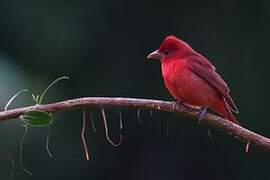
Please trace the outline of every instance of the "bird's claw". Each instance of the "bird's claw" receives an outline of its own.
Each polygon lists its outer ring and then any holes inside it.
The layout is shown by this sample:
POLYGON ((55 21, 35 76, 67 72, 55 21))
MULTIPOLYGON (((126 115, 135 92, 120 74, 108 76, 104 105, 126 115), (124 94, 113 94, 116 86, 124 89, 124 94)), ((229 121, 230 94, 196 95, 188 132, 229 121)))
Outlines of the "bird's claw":
POLYGON ((173 105, 173 110, 176 111, 176 110, 179 106, 183 104, 183 102, 181 101, 175 101, 173 105))
POLYGON ((199 120, 199 124, 201 121, 205 116, 207 112, 207 107, 202 107, 201 110, 197 113, 199 120))

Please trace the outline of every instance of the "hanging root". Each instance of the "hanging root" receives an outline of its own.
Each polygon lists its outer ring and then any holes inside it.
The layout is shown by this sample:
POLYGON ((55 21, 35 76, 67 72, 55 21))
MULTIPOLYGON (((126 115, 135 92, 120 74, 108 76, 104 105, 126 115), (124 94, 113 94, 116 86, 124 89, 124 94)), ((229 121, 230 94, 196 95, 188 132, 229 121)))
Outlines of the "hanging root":
POLYGON ((89 111, 90 115, 90 119, 92 128, 94 132, 95 133, 96 133, 96 129, 94 120, 92 110, 91 112, 91 108, 89 111))
POLYGON ((122 114, 122 112, 119 108, 118 112, 119 116, 120 130, 124 129, 123 128, 122 114))
POLYGON ((249 149, 250 143, 251 142, 247 141, 245 151, 247 153, 249 153, 249 149))
POLYGON ((85 138, 84 133, 85 135, 86 121, 86 108, 83 108, 83 123, 81 133, 81 137, 82 141, 85 154, 86 160, 89 161, 89 154, 88 149, 85 138))
POLYGON ((153 110, 150 110, 150 114, 152 117, 153 113, 153 110))
POLYGON ((34 176, 33 173, 28 170, 24 168, 23 161, 23 143, 28 131, 28 127, 25 123, 23 126, 24 126, 25 130, 20 142, 20 164, 21 168, 23 171, 31 176, 34 176))
POLYGON ((139 122, 139 123, 143 123, 143 121, 141 117, 141 110, 139 108, 137 111, 137 118, 139 122))
POLYGON ((101 113, 102 112, 103 119, 105 130, 106 137, 108 142, 111 142, 109 143, 115 147, 117 147, 121 145, 123 139, 121 131, 120 134, 120 139, 118 143, 117 144, 112 141, 109 136, 108 131, 107 121, 105 111, 102 107, 101 109, 101 113))
POLYGON ((49 125, 48 128, 46 142, 46 150, 49 156, 49 157, 53 157, 53 156, 50 150, 49 145, 50 140, 51 128, 52 125, 49 125))
POLYGON ((6 160, 10 161, 10 162, 12 166, 12 170, 10 174, 10 179, 12 179, 15 173, 15 162, 9 153, 4 150, 0 148, 1 155, 2 154, 4 154, 4 156, 0 156, 0 159, 6 160))

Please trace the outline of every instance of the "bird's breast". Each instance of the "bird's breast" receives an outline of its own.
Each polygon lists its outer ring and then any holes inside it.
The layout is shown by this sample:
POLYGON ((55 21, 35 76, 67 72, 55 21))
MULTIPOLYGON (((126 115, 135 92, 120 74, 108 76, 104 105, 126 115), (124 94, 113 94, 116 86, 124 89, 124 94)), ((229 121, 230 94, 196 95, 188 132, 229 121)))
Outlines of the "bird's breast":
POLYGON ((218 98, 217 94, 213 88, 207 83, 191 71, 190 70, 184 60, 179 62, 179 61, 163 64, 162 65, 162 75, 166 86, 168 90, 178 101, 182 101, 188 104, 195 106, 204 106, 211 107, 213 103, 214 105, 215 103, 218 98))
POLYGON ((185 73, 186 65, 184 61, 183 62, 179 62, 182 60, 178 60, 176 61, 163 62, 162 65, 162 74, 164 81, 165 85, 170 93, 174 96, 174 98, 178 100, 178 101, 182 101, 183 100, 183 96, 181 92, 181 85, 180 87, 178 86, 185 82, 185 73))

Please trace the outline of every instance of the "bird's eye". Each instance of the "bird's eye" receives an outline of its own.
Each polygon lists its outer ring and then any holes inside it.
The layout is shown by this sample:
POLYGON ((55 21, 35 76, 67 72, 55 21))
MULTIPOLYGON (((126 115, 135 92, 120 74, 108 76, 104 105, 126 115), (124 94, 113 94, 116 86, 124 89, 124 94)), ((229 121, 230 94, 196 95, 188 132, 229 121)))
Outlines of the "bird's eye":
POLYGON ((168 50, 164 50, 164 54, 167 55, 168 55, 169 51, 168 53, 168 50))

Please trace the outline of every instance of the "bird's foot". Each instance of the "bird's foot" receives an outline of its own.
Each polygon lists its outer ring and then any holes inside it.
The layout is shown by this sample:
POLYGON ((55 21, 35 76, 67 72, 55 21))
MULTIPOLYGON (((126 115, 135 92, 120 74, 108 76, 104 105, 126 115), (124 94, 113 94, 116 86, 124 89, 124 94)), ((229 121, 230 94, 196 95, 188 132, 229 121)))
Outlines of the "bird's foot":
POLYGON ((183 104, 183 102, 181 101, 175 101, 173 107, 174 112, 179 106, 183 104))
POLYGON ((199 124, 201 121, 205 116, 207 112, 207 107, 202 107, 200 111, 199 111, 197 115, 198 115, 199 120, 199 124))

